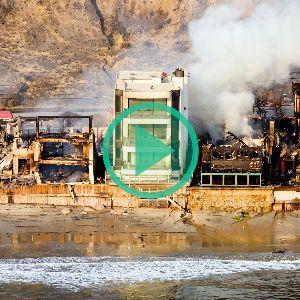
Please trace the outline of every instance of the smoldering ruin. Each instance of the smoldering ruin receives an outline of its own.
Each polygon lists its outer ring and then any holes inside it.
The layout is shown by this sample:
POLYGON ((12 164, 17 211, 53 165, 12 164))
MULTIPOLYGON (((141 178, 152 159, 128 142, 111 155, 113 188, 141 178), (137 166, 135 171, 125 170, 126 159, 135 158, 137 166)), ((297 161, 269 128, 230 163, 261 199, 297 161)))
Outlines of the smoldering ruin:
POLYGON ((11 113, 8 113, 9 118, 1 118, 1 135, 2 159, 0 165, 2 185, 11 182, 23 185, 35 183, 49 183, 54 182, 73 183, 77 182, 88 183, 102 182, 104 178, 104 172, 101 161, 101 152, 99 147, 103 134, 96 138, 92 125, 93 116, 81 116, 73 115, 63 116, 19 117, 13 119, 11 113))
MULTIPOLYGON (((296 185, 300 184, 299 145, 300 107, 300 82, 293 80, 291 87, 293 99, 284 94, 279 102, 273 102, 263 92, 257 93, 252 115, 247 116, 247 121, 253 130, 252 137, 237 135, 227 129, 226 124, 220 125, 223 131, 223 136, 215 139, 208 132, 199 135, 199 144, 202 150, 198 160, 198 166, 191 181, 191 185, 202 186, 233 186, 296 185)), ((93 116, 70 115, 27 117, 13 117, 12 113, 5 111, 1 111, 1 160, 0 164, 1 184, 31 185, 35 183, 83 183, 92 184, 105 182, 105 170, 102 157, 102 144, 104 136, 103 128, 93 127, 93 116)))

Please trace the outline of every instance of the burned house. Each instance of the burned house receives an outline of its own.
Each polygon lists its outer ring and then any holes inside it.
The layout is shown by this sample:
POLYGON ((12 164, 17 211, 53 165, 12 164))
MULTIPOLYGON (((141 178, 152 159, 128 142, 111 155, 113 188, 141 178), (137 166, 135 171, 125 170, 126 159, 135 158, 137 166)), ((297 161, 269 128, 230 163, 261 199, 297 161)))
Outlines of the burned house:
POLYGON ((201 159, 200 164, 200 175, 199 180, 202 186, 249 186, 272 185, 298 185, 300 181, 299 152, 300 82, 292 82, 292 88, 294 99, 285 94, 279 92, 267 93, 272 97, 267 97, 261 93, 255 100, 253 115, 248 116, 248 123, 253 129, 253 138, 249 141, 245 138, 237 137, 234 133, 228 132, 222 141, 214 145, 208 139, 203 142, 201 159), (227 140, 231 137, 231 141, 227 140))
POLYGON ((8 111, 1 111, 0 114, 0 173, 6 173, 7 175, 11 175, 9 171, 11 169, 13 162, 13 152, 20 147, 22 141, 21 138, 21 121, 19 117, 14 119, 12 113, 8 111))
POLYGON ((18 118, 16 122, 22 130, 15 130, 13 137, 14 141, 19 141, 5 156, 1 163, 7 170, 6 175, 18 178, 34 178, 37 183, 42 182, 63 182, 70 183, 74 182, 91 183, 95 183, 100 173, 105 171, 98 168, 101 167, 100 158, 96 150, 96 144, 95 137, 92 126, 92 116, 72 116, 47 116, 31 118, 18 118))
POLYGON ((45 117, 36 117, 36 136, 32 145, 34 156, 35 168, 39 171, 42 181, 54 181, 58 182, 64 179, 68 182, 82 182, 95 183, 94 173, 95 147, 94 136, 92 128, 92 117, 64 116, 49 116, 45 117), (88 132, 83 131, 84 121, 88 121, 88 132))
POLYGON ((300 82, 293 82, 292 86, 294 97, 294 113, 295 121, 294 119, 296 129, 295 132, 295 147, 293 152, 295 159, 296 177, 296 181, 295 179, 296 184, 300 184, 300 174, 299 157, 300 151, 299 147, 300 135, 300 82))
POLYGON ((201 177, 201 182, 202 186, 261 186, 262 168, 262 149, 259 147, 250 147, 242 143, 237 143, 233 145, 225 145, 215 146, 211 144, 203 145, 202 148, 201 177))
POLYGON ((263 129, 264 145, 264 167, 263 174, 266 184, 279 185, 293 185, 297 184, 296 179, 296 171, 298 164, 298 155, 299 147, 298 143, 299 139, 297 132, 298 131, 297 100, 296 83, 292 83, 292 90, 295 98, 293 99, 283 94, 272 102, 265 105, 264 114, 260 117, 263 129))
POLYGON ((13 120, 13 116, 12 116, 11 112, 7 111, 0 111, 0 156, 1 154, 0 159, 3 159, 9 147, 8 147, 13 141, 11 133, 11 124, 13 120))

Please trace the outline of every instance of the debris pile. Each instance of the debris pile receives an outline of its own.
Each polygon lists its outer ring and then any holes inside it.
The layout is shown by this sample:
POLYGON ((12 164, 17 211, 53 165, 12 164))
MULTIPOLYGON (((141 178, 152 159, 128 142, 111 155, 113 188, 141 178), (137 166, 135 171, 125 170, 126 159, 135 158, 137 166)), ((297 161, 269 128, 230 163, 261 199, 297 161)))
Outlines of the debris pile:
POLYGON ((19 177, 21 176, 16 177, 15 176, 11 177, 1 177, 0 180, 0 188, 7 189, 12 189, 20 187, 29 187, 34 185, 37 183, 35 177, 33 176, 26 176, 19 177))
POLYGON ((79 116, 70 115, 66 116, 48 116, 32 118, 0 119, 0 139, 1 152, 0 169, 0 176, 3 180, 2 185, 8 186, 29 185, 34 182, 41 183, 61 182, 66 183, 80 182, 91 183, 95 183, 103 172, 101 169, 100 157, 96 149, 96 140, 92 125, 92 117, 88 116, 79 116))
POLYGON ((300 184, 300 166, 299 162, 300 146, 300 129, 300 82, 292 82, 292 88, 294 100, 289 99, 287 94, 278 97, 278 91, 273 93, 269 92, 266 94, 261 90, 257 90, 255 103, 253 109, 253 115, 247 117, 248 123, 253 130, 251 138, 247 137, 240 137, 232 132, 225 130, 227 124, 223 124, 224 138, 219 140, 214 140, 206 133, 201 139, 202 152, 197 171, 194 177, 193 184, 198 184, 206 186, 250 186, 273 185, 296 185, 300 184))

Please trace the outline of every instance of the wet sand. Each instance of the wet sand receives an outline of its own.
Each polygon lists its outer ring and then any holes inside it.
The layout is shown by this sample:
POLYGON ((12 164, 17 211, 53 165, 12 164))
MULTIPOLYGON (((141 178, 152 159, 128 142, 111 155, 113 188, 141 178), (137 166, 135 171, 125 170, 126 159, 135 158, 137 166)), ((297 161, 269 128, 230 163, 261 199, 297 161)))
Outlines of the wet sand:
POLYGON ((280 213, 257 214, 227 213, 222 212, 202 211, 185 214, 179 210, 146 208, 126 209, 107 209, 99 211, 88 207, 84 208, 70 208, 55 206, 44 206, 14 205, 0 205, 0 258, 60 256, 79 256, 118 255, 122 256, 163 255, 193 253, 240 252, 270 252, 280 250, 296 252, 300 252, 300 211, 280 213))

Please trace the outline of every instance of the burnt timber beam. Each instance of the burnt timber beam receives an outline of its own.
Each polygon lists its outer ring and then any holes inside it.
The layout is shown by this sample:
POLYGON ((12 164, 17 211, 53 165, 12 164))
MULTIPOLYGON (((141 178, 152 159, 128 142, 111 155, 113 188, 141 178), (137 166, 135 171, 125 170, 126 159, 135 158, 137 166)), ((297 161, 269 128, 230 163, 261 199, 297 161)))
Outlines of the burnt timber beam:
POLYGON ((35 141, 42 143, 65 143, 82 144, 88 144, 90 141, 88 139, 84 138, 40 138, 35 141))
POLYGON ((78 160, 74 159, 70 160, 62 160, 55 159, 51 160, 41 160, 40 159, 39 164, 54 165, 78 165, 85 166, 89 164, 90 163, 86 160, 78 160))
POLYGON ((64 116, 60 115, 58 116, 38 116, 37 119, 42 120, 60 119, 72 119, 70 118, 75 119, 91 119, 92 121, 93 117, 94 116, 64 116))

